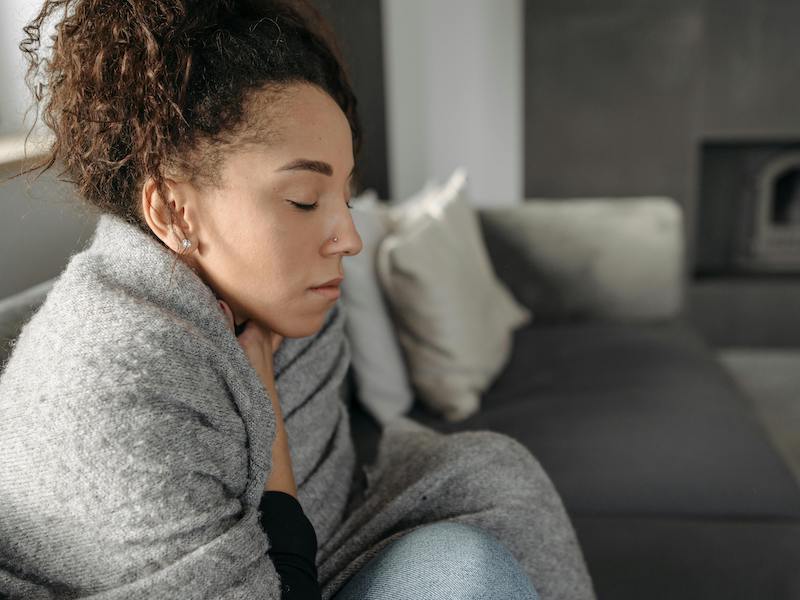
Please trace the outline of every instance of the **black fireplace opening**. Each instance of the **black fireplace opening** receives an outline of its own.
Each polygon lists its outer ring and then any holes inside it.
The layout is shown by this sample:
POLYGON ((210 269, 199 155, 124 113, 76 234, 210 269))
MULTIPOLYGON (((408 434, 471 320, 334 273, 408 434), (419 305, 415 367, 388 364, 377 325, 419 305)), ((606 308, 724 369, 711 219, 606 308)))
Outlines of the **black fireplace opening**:
POLYGON ((765 141, 706 141, 701 148, 700 188, 698 197, 695 275, 800 275, 800 139, 765 141))
POLYGON ((793 165, 775 180, 772 190, 771 209, 772 223, 778 226, 792 226, 800 223, 800 165, 793 165))

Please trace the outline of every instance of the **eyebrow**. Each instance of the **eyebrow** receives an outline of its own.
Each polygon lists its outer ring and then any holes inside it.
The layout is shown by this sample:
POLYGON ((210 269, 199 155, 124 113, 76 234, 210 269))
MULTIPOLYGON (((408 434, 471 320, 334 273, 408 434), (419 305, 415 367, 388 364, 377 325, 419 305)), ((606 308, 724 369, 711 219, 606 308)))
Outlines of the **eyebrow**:
MULTIPOLYGON (((326 176, 333 176, 333 168, 328 162, 299 158, 287 163, 275 171, 294 170, 304 170, 322 174, 326 176)), ((351 178, 355 170, 355 163, 353 168, 348 176, 348 180, 351 178)))

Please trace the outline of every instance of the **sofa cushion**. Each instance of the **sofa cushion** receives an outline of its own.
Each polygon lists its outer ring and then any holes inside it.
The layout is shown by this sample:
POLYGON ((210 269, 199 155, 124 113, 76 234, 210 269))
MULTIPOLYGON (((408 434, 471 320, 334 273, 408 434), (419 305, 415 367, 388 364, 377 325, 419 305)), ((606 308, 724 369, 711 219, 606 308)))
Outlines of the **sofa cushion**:
POLYGON ((516 330, 512 358, 483 398, 481 412, 460 424, 443 423, 417 402, 409 415, 439 430, 488 429, 508 434, 526 445, 550 474, 568 509, 575 514, 647 514, 800 517, 800 488, 770 442, 749 401, 698 336, 678 321, 640 325, 591 322, 541 323, 516 330))
POLYGON ((526 198, 522 204, 496 207, 482 207, 478 213, 484 239, 498 278, 505 283, 517 299, 541 319, 565 319, 583 317, 620 321, 664 320, 680 314, 684 292, 684 230, 682 209, 674 200, 664 197, 633 197, 629 198, 572 198, 556 199, 526 198))
POLYGON ((414 202, 391 207, 391 230, 380 244, 377 256, 378 276, 390 306, 401 346, 405 352, 411 380, 416 394, 432 410, 449 420, 464 419, 479 409, 480 396, 502 369, 510 356, 513 330, 531 319, 531 315, 495 276, 485 248, 476 214, 466 191, 466 171, 458 168, 442 187, 414 202))
POLYGON ((574 517, 572 521, 599 598, 618 600, 675 600, 707 600, 711 599, 742 600, 764 599, 775 600, 796 600, 800 595, 800 520, 732 520, 677 518, 597 517, 574 517))

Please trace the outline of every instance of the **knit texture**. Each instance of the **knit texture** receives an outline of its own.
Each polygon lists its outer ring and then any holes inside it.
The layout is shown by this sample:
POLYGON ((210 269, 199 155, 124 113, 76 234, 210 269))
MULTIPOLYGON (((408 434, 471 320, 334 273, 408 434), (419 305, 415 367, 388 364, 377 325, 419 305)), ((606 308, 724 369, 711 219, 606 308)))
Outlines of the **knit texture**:
MULTIPOLYGON (((157 241, 117 217, 103 215, 87 248, 72 257, 44 301, 22 329, 0 382, 0 596, 28 599, 57 597, 128 598, 280 598, 278 575, 266 554, 269 542, 260 524, 258 507, 270 466, 276 421, 269 396, 223 316, 213 291, 188 267, 157 241)), ((284 340, 274 358, 276 385, 290 441, 298 497, 322 544, 340 520, 350 488, 355 455, 340 389, 350 358, 338 304, 330 310, 320 331, 311 337, 284 340)))
MULTIPOLYGON (((150 236, 118 218, 104 214, 89 245, 71 259, 42 304, 23 327, 0 381, 0 597, 34 598, 279 600, 280 579, 267 554, 269 539, 260 525, 258 507, 270 466, 276 419, 267 392, 226 323, 213 292, 193 271, 150 236)), ((542 600, 593 600, 594 593, 574 531, 552 482, 528 449, 507 435, 486 431, 441 434, 401 416, 385 427, 375 463, 358 468, 342 391, 351 354, 344 332, 345 310, 338 301, 329 311, 321 329, 310 337, 283 340, 274 358, 276 387, 284 416, 300 503, 318 535, 317 565, 323 600, 327 600, 388 543, 425 524, 451 520, 476 526, 506 545, 532 580, 542 600), (365 486, 355 485, 363 469, 365 486)))

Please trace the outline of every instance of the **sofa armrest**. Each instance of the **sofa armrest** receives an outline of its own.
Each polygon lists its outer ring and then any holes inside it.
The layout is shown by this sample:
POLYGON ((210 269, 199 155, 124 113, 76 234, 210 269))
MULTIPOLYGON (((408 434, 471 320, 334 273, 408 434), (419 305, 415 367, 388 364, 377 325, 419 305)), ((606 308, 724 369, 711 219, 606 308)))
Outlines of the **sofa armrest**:
POLYGON ((57 278, 52 278, 16 294, 0 300, 0 371, 11 352, 14 343, 25 323, 31 318, 33 314, 42 304, 57 278))
POLYGON ((487 249, 497 275, 520 302, 533 311, 537 318, 568 318, 581 317, 614 320, 655 320, 676 317, 682 311, 685 291, 684 230, 682 210, 673 199, 661 197, 631 198, 528 199, 521 204, 498 207, 482 207, 477 210, 487 249))

